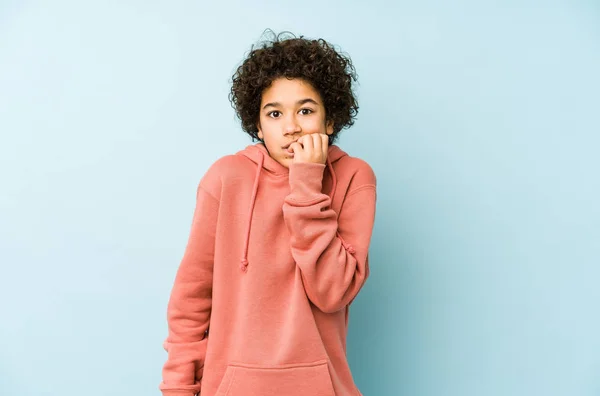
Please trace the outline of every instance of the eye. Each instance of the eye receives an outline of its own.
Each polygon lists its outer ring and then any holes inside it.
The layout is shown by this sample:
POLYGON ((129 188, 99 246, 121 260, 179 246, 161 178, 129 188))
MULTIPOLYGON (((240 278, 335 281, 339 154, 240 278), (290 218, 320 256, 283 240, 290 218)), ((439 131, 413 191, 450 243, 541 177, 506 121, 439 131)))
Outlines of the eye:
POLYGON ((279 118, 281 115, 282 114, 278 111, 272 111, 267 114, 267 115, 272 118, 279 118))
POLYGON ((304 108, 305 109, 301 109, 300 112, 303 115, 308 115, 314 112, 313 111, 312 109, 304 108))

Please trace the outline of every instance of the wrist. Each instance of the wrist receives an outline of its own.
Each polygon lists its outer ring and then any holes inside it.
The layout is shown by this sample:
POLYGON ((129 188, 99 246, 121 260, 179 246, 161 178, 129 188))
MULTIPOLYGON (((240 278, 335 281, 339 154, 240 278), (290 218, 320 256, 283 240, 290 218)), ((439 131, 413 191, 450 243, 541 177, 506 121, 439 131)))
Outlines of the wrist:
POLYGON ((322 184, 325 165, 317 163, 291 163, 289 170, 289 181, 292 195, 294 200, 299 201, 306 201, 314 198, 315 194, 320 194, 322 189, 322 184))

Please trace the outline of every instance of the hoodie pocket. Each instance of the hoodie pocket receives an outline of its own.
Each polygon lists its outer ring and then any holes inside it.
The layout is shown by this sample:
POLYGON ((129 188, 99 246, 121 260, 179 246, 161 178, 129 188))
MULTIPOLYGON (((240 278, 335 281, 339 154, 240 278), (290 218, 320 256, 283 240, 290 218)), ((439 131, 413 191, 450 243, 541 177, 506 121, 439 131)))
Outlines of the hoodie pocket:
POLYGON ((265 367, 240 364, 232 364, 227 367, 225 374, 215 396, 308 396, 336 396, 334 391, 326 360, 313 363, 290 365, 282 367, 265 367))

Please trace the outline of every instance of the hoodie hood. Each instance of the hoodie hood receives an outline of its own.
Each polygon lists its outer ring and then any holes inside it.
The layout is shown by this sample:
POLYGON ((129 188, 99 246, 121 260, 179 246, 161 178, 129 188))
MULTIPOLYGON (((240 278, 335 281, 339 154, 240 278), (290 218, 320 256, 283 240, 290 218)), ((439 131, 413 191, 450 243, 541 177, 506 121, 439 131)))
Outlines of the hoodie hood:
MULTIPOLYGON (((263 171, 279 175, 285 175, 289 173, 289 169, 284 166, 271 157, 263 143, 248 146, 243 150, 239 151, 236 155, 241 155, 246 157, 256 164, 256 171, 251 200, 249 207, 243 253, 240 265, 240 269, 245 272, 248 266, 248 249, 251 230, 252 218, 261 174, 263 171)), ((332 201, 334 197, 337 184, 337 180, 333 166, 333 164, 343 157, 349 155, 336 145, 329 146, 326 166, 332 179, 332 188, 329 194, 332 201)))

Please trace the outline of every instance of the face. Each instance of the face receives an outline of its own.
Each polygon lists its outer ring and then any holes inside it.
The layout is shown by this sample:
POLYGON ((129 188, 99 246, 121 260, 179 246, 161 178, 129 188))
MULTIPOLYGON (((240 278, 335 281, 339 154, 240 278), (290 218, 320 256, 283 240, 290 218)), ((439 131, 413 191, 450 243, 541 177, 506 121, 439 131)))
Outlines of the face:
POLYGON ((273 81, 271 85, 263 91, 260 107, 260 113, 258 125, 258 135, 264 142, 271 157, 287 168, 292 162, 293 154, 288 153, 287 147, 302 136, 307 134, 320 133, 329 135, 333 134, 333 124, 326 122, 324 105, 319 94, 310 83, 297 79, 280 78, 273 81))

